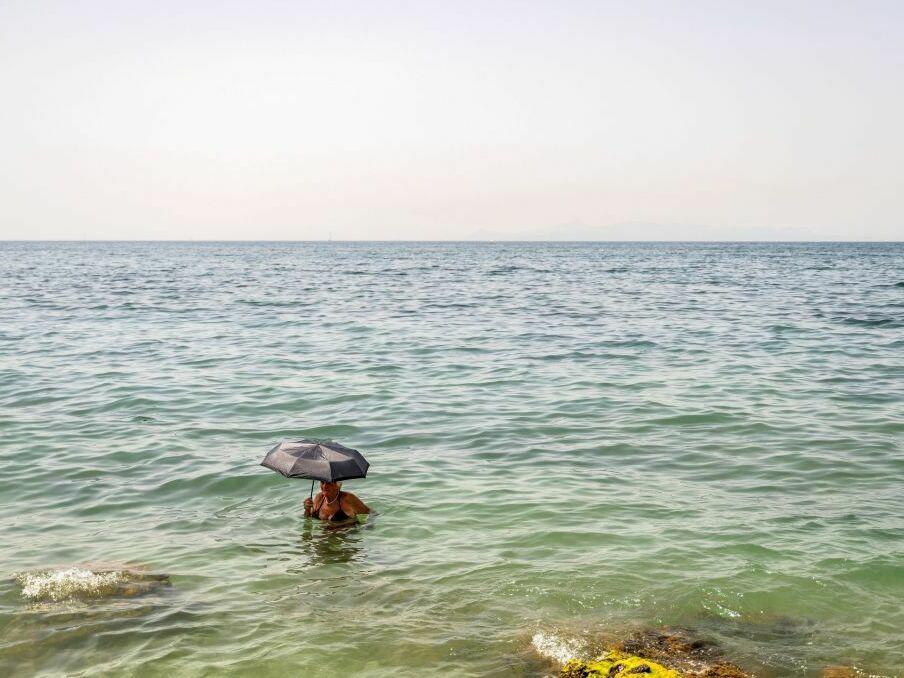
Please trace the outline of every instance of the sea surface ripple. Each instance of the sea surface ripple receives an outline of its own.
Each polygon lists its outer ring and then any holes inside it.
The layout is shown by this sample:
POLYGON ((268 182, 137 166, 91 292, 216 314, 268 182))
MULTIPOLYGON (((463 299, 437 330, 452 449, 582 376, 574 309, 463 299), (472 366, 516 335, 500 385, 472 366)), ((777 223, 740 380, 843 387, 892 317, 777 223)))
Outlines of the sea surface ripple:
POLYGON ((904 244, 0 243, 0 671, 0 675, 159 676, 540 676, 551 669, 530 641, 662 624, 688 626, 718 640, 734 660, 764 676, 817 676, 822 666, 847 664, 878 676, 904 674, 904 244), (332 532, 299 516, 308 483, 283 479, 257 465, 271 444, 299 437, 331 438, 361 450, 372 462, 370 477, 345 484, 378 511, 361 527, 332 532), (168 575, 167 584, 133 595, 93 595, 130 568, 168 575))

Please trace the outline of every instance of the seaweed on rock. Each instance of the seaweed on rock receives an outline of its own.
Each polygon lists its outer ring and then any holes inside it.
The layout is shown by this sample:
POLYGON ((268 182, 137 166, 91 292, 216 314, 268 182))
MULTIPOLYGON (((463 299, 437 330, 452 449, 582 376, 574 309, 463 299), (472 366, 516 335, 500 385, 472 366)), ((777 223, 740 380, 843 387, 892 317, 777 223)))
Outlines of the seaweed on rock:
POLYGON ((725 659, 720 648, 713 642, 695 635, 690 629, 665 628, 661 629, 644 629, 633 634, 597 659, 588 661, 573 660, 566 663, 560 673, 560 678, 588 678, 641 675, 645 674, 653 678, 749 678, 750 674, 725 659))
POLYGON ((610 651, 598 659, 589 661, 571 660, 564 665, 560 672, 560 678, 609 678, 615 676, 647 676, 651 678, 682 678, 681 674, 658 663, 636 656, 626 654, 616 651, 610 651))

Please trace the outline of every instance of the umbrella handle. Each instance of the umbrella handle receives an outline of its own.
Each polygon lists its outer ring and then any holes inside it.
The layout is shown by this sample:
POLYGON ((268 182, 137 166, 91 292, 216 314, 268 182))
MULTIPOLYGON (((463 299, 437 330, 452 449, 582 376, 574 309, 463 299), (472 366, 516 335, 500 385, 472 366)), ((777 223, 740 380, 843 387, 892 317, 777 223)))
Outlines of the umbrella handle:
POLYGON ((313 502, 313 492, 315 480, 313 478, 312 480, 310 497, 313 502))

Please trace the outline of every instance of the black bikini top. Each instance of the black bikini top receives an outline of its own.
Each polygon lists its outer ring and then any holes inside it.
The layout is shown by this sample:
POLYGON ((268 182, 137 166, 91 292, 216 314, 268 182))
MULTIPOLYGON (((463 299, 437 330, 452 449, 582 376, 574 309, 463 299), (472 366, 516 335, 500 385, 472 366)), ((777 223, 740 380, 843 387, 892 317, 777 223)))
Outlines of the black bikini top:
POLYGON ((326 498, 324 495, 319 507, 317 509, 312 515, 316 518, 322 520, 326 520, 332 522, 336 522, 349 519, 351 516, 345 514, 341 507, 341 498, 343 493, 341 491, 337 497, 337 501, 339 502, 339 507, 335 513, 329 518, 321 518, 319 514, 323 506, 326 502, 326 498))

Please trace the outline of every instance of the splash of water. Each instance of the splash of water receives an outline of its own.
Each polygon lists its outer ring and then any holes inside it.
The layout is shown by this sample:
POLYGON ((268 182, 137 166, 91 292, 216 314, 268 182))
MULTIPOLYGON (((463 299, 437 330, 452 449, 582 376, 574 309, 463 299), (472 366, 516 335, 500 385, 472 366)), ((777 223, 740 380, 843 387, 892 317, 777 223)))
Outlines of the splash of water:
POLYGON ((98 597, 115 592, 125 580, 125 573, 121 571, 96 572, 88 569, 70 568, 68 569, 18 573, 13 578, 22 586, 21 597, 34 601, 60 601, 73 598, 98 597))
POLYGON ((541 631, 534 634, 531 642, 537 653, 546 658, 562 664, 574 658, 585 658, 586 650, 583 643, 576 638, 569 638, 541 631))

